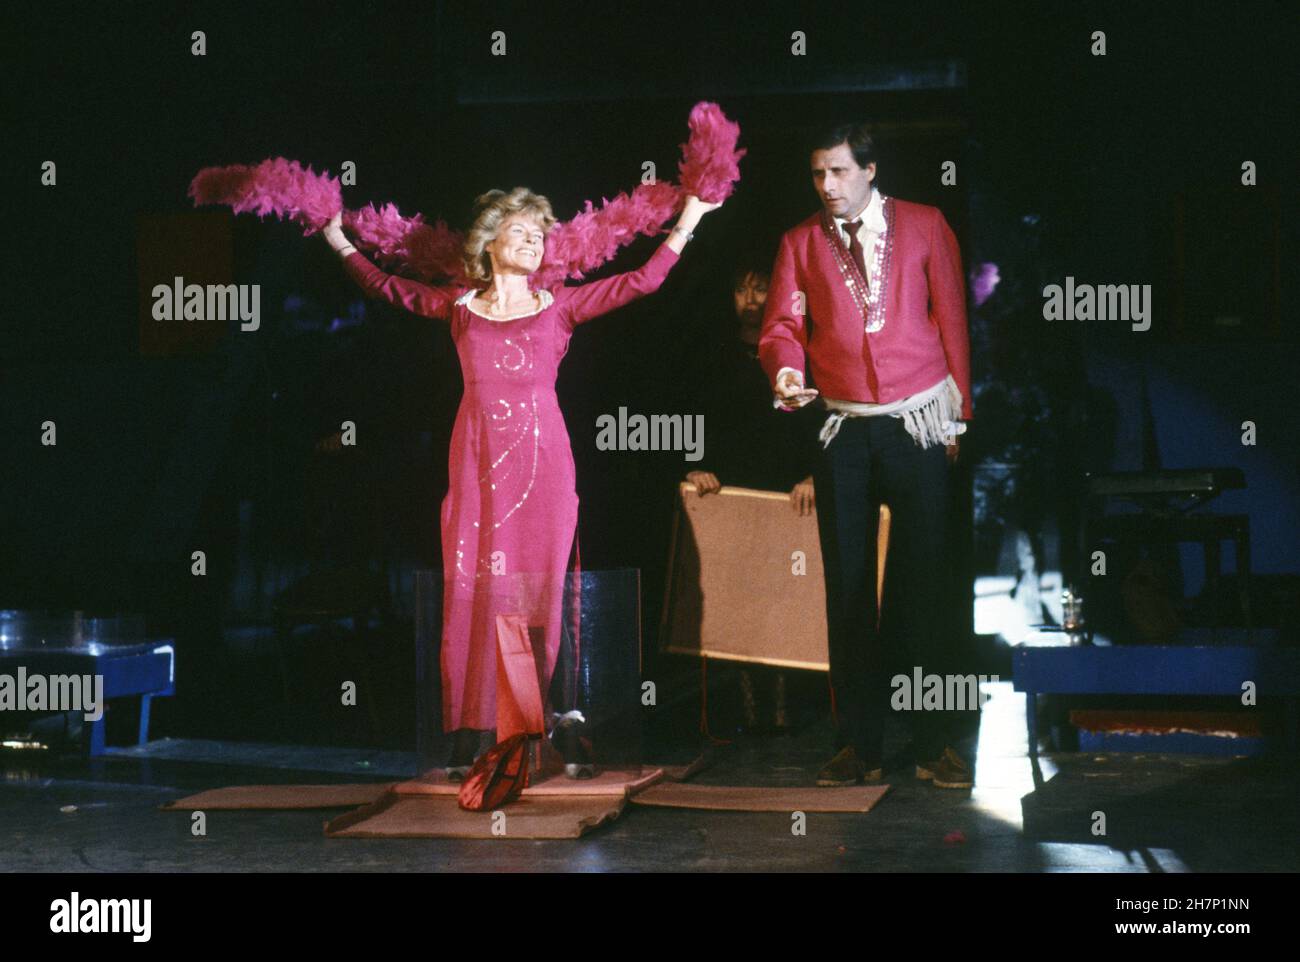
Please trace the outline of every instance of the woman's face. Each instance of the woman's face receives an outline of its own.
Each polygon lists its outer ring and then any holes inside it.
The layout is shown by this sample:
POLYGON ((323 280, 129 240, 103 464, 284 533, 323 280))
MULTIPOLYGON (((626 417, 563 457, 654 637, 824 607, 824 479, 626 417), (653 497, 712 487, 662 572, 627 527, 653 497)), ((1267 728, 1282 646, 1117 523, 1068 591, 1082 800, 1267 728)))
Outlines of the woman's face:
POLYGON ((511 214, 502 221, 494 240, 485 245, 485 250, 489 253, 494 273, 509 274, 531 274, 540 266, 544 252, 544 232, 539 223, 529 214, 511 214))

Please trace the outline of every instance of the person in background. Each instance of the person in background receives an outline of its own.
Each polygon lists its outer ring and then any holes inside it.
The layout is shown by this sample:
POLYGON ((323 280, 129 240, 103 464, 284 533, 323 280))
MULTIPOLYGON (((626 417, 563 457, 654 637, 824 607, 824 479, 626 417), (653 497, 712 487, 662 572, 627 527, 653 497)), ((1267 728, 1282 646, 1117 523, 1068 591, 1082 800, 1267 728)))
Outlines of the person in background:
MULTIPOLYGON (((815 435, 820 422, 811 410, 794 417, 773 409, 770 385, 759 362, 757 350, 769 280, 767 269, 747 263, 734 270, 731 284, 735 323, 712 368, 700 405, 704 418, 703 457, 686 476, 701 498, 717 493, 723 485, 789 493, 791 509, 802 516, 814 513, 815 497, 812 469, 816 452, 815 435)), ((755 676, 765 679, 770 713, 762 712, 775 731, 788 729, 787 674, 783 670, 746 666, 739 673, 743 727, 753 729, 761 726, 755 676)))

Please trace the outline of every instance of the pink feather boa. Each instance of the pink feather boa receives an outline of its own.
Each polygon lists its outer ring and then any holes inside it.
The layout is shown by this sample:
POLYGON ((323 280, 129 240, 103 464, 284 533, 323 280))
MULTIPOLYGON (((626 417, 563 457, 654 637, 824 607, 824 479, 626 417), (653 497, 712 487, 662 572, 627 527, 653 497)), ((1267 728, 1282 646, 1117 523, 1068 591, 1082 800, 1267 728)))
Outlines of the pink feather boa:
MULTIPOLYGON (((202 168, 187 189, 195 205, 225 204, 236 213, 253 212, 264 218, 268 213, 304 225, 304 237, 317 232, 341 210, 345 229, 358 247, 371 253, 386 269, 425 281, 441 277, 468 287, 461 260, 462 236, 440 221, 428 225, 420 214, 404 218, 393 204, 345 210, 338 179, 284 158, 273 158, 254 166, 236 165, 202 168)), ((738 162, 746 150, 736 148, 740 126, 726 117, 716 104, 700 101, 690 112, 688 141, 682 145, 678 185, 661 181, 637 186, 630 194, 623 193, 595 208, 590 200, 571 220, 557 224, 547 237, 545 258, 530 282, 535 287, 550 287, 600 267, 637 236, 654 234, 678 208, 686 195, 693 194, 708 202, 720 202, 730 195, 739 176, 738 162)))

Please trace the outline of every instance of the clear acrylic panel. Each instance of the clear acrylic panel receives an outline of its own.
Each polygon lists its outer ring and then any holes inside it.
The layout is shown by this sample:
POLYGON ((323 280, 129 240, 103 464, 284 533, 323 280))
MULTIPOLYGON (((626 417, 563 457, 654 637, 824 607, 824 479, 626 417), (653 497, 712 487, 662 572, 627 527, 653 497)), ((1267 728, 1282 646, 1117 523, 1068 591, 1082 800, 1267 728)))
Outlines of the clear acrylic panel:
MULTIPOLYGON (((542 693, 547 733, 568 713, 567 725, 577 722, 584 747, 597 768, 639 769, 641 764, 639 572, 635 568, 571 573, 565 578, 558 649, 550 683, 542 693)), ((415 572, 415 639, 417 751, 422 772, 445 765, 451 750, 451 734, 444 731, 442 646, 445 594, 441 571, 428 569, 415 572)), ((547 620, 547 605, 537 582, 523 575, 494 577, 489 587, 478 589, 481 603, 494 611, 524 612, 528 617, 530 641, 538 651, 544 644, 539 625, 547 620)), ((495 648, 472 661, 483 669, 496 673, 495 648)), ((495 634, 479 631, 477 645, 495 645, 495 634)), ((545 670, 539 667, 539 688, 545 670)))

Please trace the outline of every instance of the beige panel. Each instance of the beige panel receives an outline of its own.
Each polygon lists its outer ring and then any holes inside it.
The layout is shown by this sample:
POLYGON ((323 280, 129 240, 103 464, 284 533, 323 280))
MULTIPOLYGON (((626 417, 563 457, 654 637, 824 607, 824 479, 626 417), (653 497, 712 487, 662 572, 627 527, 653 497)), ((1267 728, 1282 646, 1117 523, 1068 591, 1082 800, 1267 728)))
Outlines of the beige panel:
MULTIPOLYGON (((691 483, 681 483, 660 636, 666 652, 828 671, 823 570, 815 515, 800 517, 791 507, 788 494, 725 486, 716 494, 700 498, 691 483), (806 574, 793 573, 795 551, 804 553, 806 574)), ((879 548, 882 558, 888 535, 888 511, 882 508, 879 548)), ((877 589, 884 582, 882 565, 877 589)))

